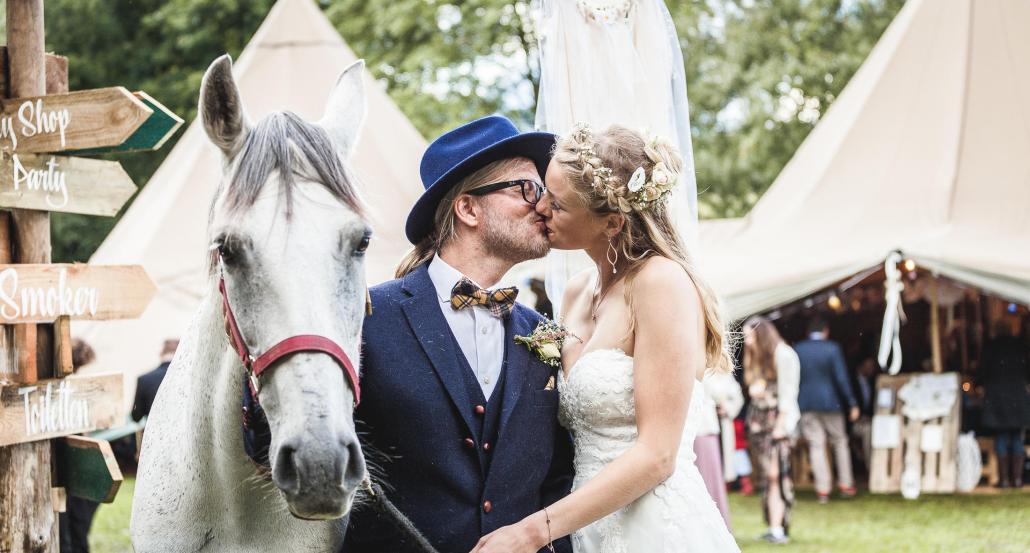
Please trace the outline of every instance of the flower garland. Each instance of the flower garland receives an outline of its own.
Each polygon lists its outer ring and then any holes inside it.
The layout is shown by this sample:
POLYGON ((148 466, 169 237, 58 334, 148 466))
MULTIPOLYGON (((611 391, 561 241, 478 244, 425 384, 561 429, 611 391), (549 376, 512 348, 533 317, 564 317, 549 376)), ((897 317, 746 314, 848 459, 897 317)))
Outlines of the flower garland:
POLYGON ((592 185, 595 191, 605 197, 610 208, 627 213, 647 210, 666 201, 679 180, 679 175, 665 164, 657 150, 660 140, 656 135, 645 144, 644 153, 653 164, 649 178, 645 167, 638 167, 632 174, 628 182, 624 187, 620 179, 615 176, 611 168, 605 166, 596 152, 592 131, 586 123, 578 123, 572 131, 572 139, 578 146, 576 150, 581 162, 590 167, 593 178, 592 185))

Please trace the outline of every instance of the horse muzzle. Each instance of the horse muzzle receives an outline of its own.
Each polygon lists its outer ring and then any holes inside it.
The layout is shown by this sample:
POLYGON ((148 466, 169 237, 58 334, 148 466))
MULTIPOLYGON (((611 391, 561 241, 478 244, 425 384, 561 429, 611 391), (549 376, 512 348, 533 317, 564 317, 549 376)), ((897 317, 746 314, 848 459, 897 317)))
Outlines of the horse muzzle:
POLYGON ((310 520, 324 520, 340 518, 349 512, 355 494, 366 475, 366 468, 361 449, 356 437, 324 441, 316 440, 309 434, 302 438, 288 439, 281 444, 272 459, 272 478, 287 503, 291 514, 298 518, 310 520))

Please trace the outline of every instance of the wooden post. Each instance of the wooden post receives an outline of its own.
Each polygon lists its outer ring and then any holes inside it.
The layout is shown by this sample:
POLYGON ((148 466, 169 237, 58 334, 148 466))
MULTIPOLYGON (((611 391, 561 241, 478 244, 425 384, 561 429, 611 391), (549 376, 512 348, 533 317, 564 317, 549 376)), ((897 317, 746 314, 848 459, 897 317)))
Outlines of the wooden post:
MULTIPOLYGON (((0 550, 13 552, 55 552, 59 550, 58 528, 52 492, 51 445, 48 440, 0 448, 0 550)), ((7 26, 10 93, 14 98, 46 95, 46 85, 43 0, 7 0, 7 26)), ((18 263, 49 263, 51 259, 49 213, 37 211, 13 210, 13 258, 18 263)), ((51 333, 40 325, 36 345, 38 378, 51 376, 53 353, 51 333)))
POLYGON ((943 372, 942 354, 941 350, 939 304, 939 286, 938 277, 930 274, 931 310, 931 334, 930 338, 931 342, 932 361, 934 373, 939 374, 943 372))

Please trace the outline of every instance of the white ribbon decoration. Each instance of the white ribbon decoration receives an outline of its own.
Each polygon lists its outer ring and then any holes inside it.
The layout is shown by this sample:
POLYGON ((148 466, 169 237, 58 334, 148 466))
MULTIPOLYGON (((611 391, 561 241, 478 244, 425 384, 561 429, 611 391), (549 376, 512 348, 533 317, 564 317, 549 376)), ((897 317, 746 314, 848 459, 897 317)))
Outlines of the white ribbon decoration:
POLYGON ((887 369, 889 374, 894 375, 900 371, 902 359, 900 336, 901 319, 903 315, 901 301, 901 294, 904 289, 901 272, 897 266, 902 260, 900 252, 892 252, 887 258, 884 265, 885 275, 885 295, 886 305, 878 354, 878 362, 881 368, 887 369), (887 367, 888 358, 892 359, 889 367, 887 367))

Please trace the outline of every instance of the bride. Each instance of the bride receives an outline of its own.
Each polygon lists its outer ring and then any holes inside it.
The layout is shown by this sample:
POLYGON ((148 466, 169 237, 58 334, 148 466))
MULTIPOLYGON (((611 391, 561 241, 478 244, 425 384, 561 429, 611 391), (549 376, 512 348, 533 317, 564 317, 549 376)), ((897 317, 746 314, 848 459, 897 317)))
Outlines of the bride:
POLYGON ((708 370, 730 371, 732 367, 714 294, 695 272, 667 211, 667 201, 683 164, 674 146, 616 125, 599 134, 584 125, 579 125, 559 140, 545 178, 547 191, 536 207, 545 220, 552 248, 584 250, 597 267, 570 280, 564 298, 565 323, 571 336, 562 350, 563 368, 559 376, 560 419, 574 436, 576 476, 571 494, 516 523, 483 537, 472 553, 531 553, 550 546, 551 541, 571 533, 575 553, 684 552, 739 551, 695 465, 692 446, 702 404, 703 388, 700 381, 708 370))

